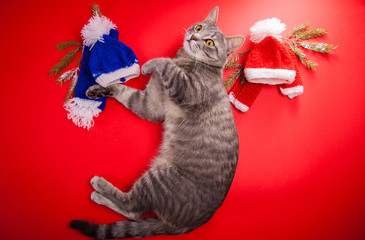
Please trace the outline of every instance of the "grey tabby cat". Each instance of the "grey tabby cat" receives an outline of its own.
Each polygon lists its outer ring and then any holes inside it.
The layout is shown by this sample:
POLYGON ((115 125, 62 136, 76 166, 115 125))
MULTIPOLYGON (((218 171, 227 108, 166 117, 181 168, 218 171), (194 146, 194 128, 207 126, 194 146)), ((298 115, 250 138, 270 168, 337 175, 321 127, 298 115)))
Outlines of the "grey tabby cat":
POLYGON ((158 155, 153 161, 150 168, 135 182, 130 191, 123 192, 101 177, 95 176, 90 182, 95 190, 91 195, 92 201, 106 206, 130 219, 108 224, 97 225, 81 220, 75 220, 70 223, 72 227, 91 237, 98 239, 141 237, 160 234, 181 234, 191 231, 207 222, 223 202, 232 182, 237 166, 239 142, 228 96, 223 85, 223 69, 229 54, 241 47, 244 41, 244 37, 225 37, 217 27, 218 7, 216 7, 203 22, 199 22, 187 30, 183 47, 173 59, 161 58, 150 60, 142 66, 142 74, 153 74, 145 90, 140 91, 118 84, 104 88, 98 85, 92 86, 86 93, 91 98, 109 96, 113 97, 140 117, 152 121, 164 121, 163 141, 158 155), (140 218, 142 214, 152 211, 156 214, 156 218, 140 218))

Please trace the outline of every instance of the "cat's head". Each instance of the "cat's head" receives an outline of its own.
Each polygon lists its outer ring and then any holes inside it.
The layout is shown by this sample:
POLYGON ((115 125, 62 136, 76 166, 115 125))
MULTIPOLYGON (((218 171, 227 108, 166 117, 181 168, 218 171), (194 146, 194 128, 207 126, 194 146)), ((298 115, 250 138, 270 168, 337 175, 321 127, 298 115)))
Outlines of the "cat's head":
POLYGON ((191 56, 199 61, 212 65, 219 66, 224 66, 226 62, 229 55, 230 54, 241 47, 244 42, 244 37, 240 36, 226 37, 219 29, 217 25, 219 7, 215 7, 209 14, 204 21, 197 23, 188 29, 185 35, 184 44, 184 50, 191 56))

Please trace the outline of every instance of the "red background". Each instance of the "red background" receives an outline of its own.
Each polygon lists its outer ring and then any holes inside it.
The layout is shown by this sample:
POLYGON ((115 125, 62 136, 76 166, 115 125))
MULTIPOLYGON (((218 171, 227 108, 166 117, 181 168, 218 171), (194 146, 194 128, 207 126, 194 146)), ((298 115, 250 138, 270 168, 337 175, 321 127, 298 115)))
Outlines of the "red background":
MULTIPOLYGON (((329 56, 307 52, 307 57, 320 64, 314 73, 300 66, 306 93, 292 100, 281 95, 275 87, 265 87, 247 114, 233 110, 240 138, 240 155, 238 168, 233 184, 225 202, 209 223, 192 232, 181 236, 156 236, 149 239, 330 239, 365 239, 365 138, 364 116, 365 110, 365 61, 364 40, 365 4, 363 0, 339 0, 213 1, 209 0, 185 1, 98 1, 103 13, 119 26, 120 40, 132 48, 142 64, 155 57, 172 57, 182 44, 184 29, 201 20, 216 6, 220 7, 219 26, 226 35, 244 35, 247 40, 241 51, 249 46, 249 28, 258 20, 277 17, 287 24, 285 35, 294 27, 310 20, 312 28, 327 28, 329 35, 320 40, 340 46, 329 56)), ((106 108, 95 121, 95 126, 89 131, 76 127, 67 117, 62 105, 67 91, 67 86, 60 87, 47 75, 49 70, 65 53, 55 51, 54 44, 69 40, 80 40, 80 30, 90 17, 89 7, 92 1, 3 1, 0 14, 1 30, 0 46, 1 58, 1 92, 0 156, 1 160, 0 239, 88 239, 67 226, 74 217, 100 223, 118 221, 122 217, 88 199, 92 190, 88 181, 95 175, 101 175, 126 191, 148 166, 150 160, 156 153, 161 140, 161 124, 151 123, 138 118, 114 100, 108 100, 106 108)), ((145 75, 127 82, 129 86, 143 89, 148 80, 145 75)))

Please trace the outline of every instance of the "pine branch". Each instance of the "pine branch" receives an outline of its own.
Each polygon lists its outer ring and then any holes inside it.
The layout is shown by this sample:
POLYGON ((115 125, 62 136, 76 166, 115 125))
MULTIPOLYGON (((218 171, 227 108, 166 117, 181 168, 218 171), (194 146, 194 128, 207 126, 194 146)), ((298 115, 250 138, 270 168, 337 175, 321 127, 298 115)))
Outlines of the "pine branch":
POLYGON ((315 67, 319 65, 318 64, 310 60, 304 59, 304 63, 307 68, 313 71, 316 71, 315 67))
POLYGON ((329 44, 325 43, 309 42, 302 42, 300 43, 299 43, 302 47, 309 50, 318 52, 323 53, 327 53, 331 54, 334 52, 330 51, 337 48, 337 46, 333 46, 329 44))
POLYGON ((58 63, 54 65, 49 72, 50 77, 51 76, 53 75, 57 76, 58 75, 70 65, 75 58, 77 52, 82 50, 82 48, 81 46, 77 48, 69 51, 58 63))
POLYGON ((316 38, 324 35, 327 34, 327 31, 323 29, 312 29, 314 30, 309 30, 302 32, 296 36, 296 39, 299 40, 303 40, 307 39, 316 38))
POLYGON ((232 68, 242 67, 243 65, 238 63, 238 60, 243 56, 247 54, 252 48, 251 48, 247 50, 239 53, 235 55, 230 57, 228 60, 226 65, 225 66, 225 70, 234 69, 232 68))
POLYGON ((305 55, 294 43, 287 41, 286 41, 289 46, 292 50, 297 56, 301 62, 303 64, 309 69, 313 71, 315 71, 315 66, 319 65, 318 64, 312 61, 306 59, 305 55))
POLYGON ((234 61, 238 61, 241 57, 248 53, 249 50, 246 50, 246 51, 235 54, 237 55, 232 56, 232 60, 234 61))
POLYGON ((100 16, 98 17, 102 16, 102 13, 98 5, 99 4, 94 3, 93 2, 92 7, 91 13, 95 16, 100 16))
POLYGON ((290 48, 298 57, 302 62, 302 58, 303 60, 305 56, 304 53, 301 52, 292 41, 286 41, 286 42, 290 48))
POLYGON ((235 68, 242 67, 242 64, 241 64, 237 62, 229 62, 231 63, 227 63, 225 67, 225 70, 229 70, 235 68))
POLYGON ((74 70, 70 70, 64 73, 54 81, 58 82, 56 83, 58 84, 62 85, 61 86, 66 82, 71 79, 74 73, 74 70))
POLYGON ((243 70, 245 69, 243 68, 242 67, 242 71, 239 77, 239 78, 241 85, 243 85, 247 82, 246 75, 245 75, 243 70))
POLYGON ((61 51, 66 49, 70 47, 80 47, 81 43, 80 43, 76 41, 68 41, 60 43, 55 46, 58 51, 61 51))
POLYGON ((315 71, 315 67, 319 64, 307 59, 305 55, 298 47, 299 46, 305 49, 321 53, 333 53, 332 50, 338 47, 325 43, 312 42, 304 41, 303 40, 320 37, 328 33, 325 29, 316 29, 310 30, 308 22, 303 24, 294 28, 286 39, 285 38, 286 42, 291 49, 297 56, 302 63, 310 70, 315 71))
POLYGON ((239 53, 239 54, 234 55, 236 56, 231 56, 228 60, 226 64, 224 69, 228 69, 226 70, 238 67, 237 65, 236 67, 234 66, 240 63, 237 63, 237 61, 240 57, 239 55, 243 53, 239 53))
POLYGON ((296 36, 304 31, 308 30, 309 26, 309 23, 307 22, 305 23, 300 25, 300 26, 293 28, 289 35, 289 39, 290 38, 296 37, 296 36))
POLYGON ((74 70, 74 74, 72 80, 65 98, 65 102, 69 99, 73 97, 75 92, 76 87, 78 80, 79 74, 78 76, 79 72, 79 68, 77 68, 74 70))
POLYGON ((244 75, 243 72, 243 67, 241 68, 239 68, 233 71, 228 78, 224 81, 224 85, 227 91, 228 90, 231 88, 235 81, 237 79, 243 75, 244 75))

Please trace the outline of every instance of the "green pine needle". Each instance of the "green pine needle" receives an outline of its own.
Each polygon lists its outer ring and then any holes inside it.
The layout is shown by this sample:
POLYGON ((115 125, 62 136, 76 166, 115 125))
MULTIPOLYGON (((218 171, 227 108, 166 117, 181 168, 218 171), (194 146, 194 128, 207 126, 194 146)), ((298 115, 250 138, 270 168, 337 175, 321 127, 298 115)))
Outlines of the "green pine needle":
POLYGON ((237 62, 229 62, 231 63, 227 63, 225 67, 226 70, 228 70, 239 67, 243 67, 241 66, 243 65, 237 62))
POLYGON ((301 62, 303 64, 309 69, 313 71, 315 71, 315 68, 318 64, 312 61, 306 59, 305 55, 296 45, 292 43, 287 41, 287 43, 292 50, 297 56, 301 62))
POLYGON ((318 64, 314 62, 307 59, 305 55, 298 47, 299 46, 305 49, 321 53, 326 53, 333 54, 332 50, 338 47, 325 43, 320 42, 316 42, 302 41, 304 40, 321 37, 327 34, 327 30, 323 29, 309 29, 309 23, 305 23, 294 28, 286 39, 286 42, 294 53, 295 53, 301 62, 309 69, 313 71, 318 64))
POLYGON ((225 66, 225 70, 233 69, 234 68, 241 67, 244 65, 239 64, 238 61, 241 57, 247 54, 252 48, 251 48, 247 50, 236 54, 230 57, 227 62, 225 66))
POLYGON ((244 65, 238 62, 240 58, 244 56, 250 52, 252 48, 249 48, 249 49, 239 53, 230 57, 226 64, 224 69, 227 70, 235 69, 229 76, 228 78, 224 80, 224 85, 227 91, 231 88, 236 80, 238 81, 238 80, 242 82, 243 85, 246 81, 244 71, 244 65))
POLYGON ((229 76, 224 82, 224 87, 225 85, 226 90, 229 90, 232 86, 234 84, 235 80, 240 78, 244 78, 243 73, 243 67, 241 68, 239 68, 233 71, 229 76))
POLYGON ((304 63, 307 68, 313 71, 316 71, 315 67, 319 65, 318 64, 312 61, 304 59, 304 63))
POLYGON ((243 85, 247 82, 246 77, 244 73, 244 68, 240 69, 242 70, 241 73, 238 78, 240 81, 241 85, 243 85))
POLYGON ((337 48, 337 46, 333 46, 329 44, 325 43, 312 42, 308 42, 304 41, 306 42, 301 42, 300 45, 301 46, 306 49, 322 53, 327 53, 331 54, 333 53, 332 50, 337 48))
POLYGON ((229 57, 229 58, 225 66, 225 69, 231 69, 236 67, 232 67, 237 64, 237 61, 242 53, 238 53, 240 54, 237 54, 234 56, 229 57))
POLYGON ((309 26, 309 24, 307 21, 306 23, 299 25, 301 26, 296 27, 290 32, 289 37, 290 38, 296 37, 299 34, 307 30, 308 30, 309 26))
POLYGON ((316 38, 324 35, 327 34, 327 31, 323 29, 312 29, 314 30, 309 30, 302 32, 296 36, 296 39, 299 40, 303 40, 307 39, 316 38))

